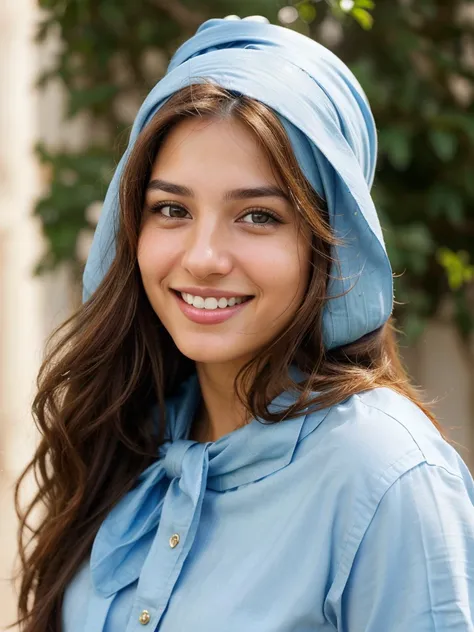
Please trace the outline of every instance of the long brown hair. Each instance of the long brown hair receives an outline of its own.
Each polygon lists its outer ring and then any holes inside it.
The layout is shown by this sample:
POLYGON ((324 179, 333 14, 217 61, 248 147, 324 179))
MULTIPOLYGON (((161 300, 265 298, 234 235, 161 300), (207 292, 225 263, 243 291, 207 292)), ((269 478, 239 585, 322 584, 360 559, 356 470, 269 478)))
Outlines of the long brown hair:
POLYGON ((267 153, 275 172, 291 197, 301 223, 310 228, 313 249, 311 277, 303 303, 289 326, 237 375, 236 390, 250 417, 272 423, 301 414, 303 409, 333 406, 355 393, 386 385, 414 401, 436 423, 409 383, 399 359, 393 328, 390 323, 348 346, 327 353, 321 338, 322 310, 327 301, 326 291, 333 238, 323 203, 302 174, 280 120, 265 105, 206 82, 182 89, 166 102, 138 138, 125 168, 120 187, 120 219, 116 242, 116 256, 103 281, 88 301, 51 337, 52 346, 40 370, 32 412, 43 439, 17 484, 15 501, 20 523, 19 540, 21 582, 18 605, 19 619, 25 632, 59 632, 64 589, 89 553, 98 528, 111 508, 135 483, 139 474, 155 459, 164 436, 165 400, 194 369, 194 363, 180 353, 151 307, 143 289, 137 263, 137 248, 145 190, 156 154, 167 133, 184 118, 196 116, 237 118, 251 129, 267 153), (288 411, 271 415, 267 408, 272 395, 290 388, 299 389, 300 397, 288 411), (38 490, 24 510, 20 502, 20 491, 30 473, 34 474, 38 490), (293 363, 311 377, 299 387, 288 378, 288 367, 293 363), (160 415, 158 429, 153 425, 150 410, 157 402, 160 415), (41 516, 31 524, 39 508, 41 516))

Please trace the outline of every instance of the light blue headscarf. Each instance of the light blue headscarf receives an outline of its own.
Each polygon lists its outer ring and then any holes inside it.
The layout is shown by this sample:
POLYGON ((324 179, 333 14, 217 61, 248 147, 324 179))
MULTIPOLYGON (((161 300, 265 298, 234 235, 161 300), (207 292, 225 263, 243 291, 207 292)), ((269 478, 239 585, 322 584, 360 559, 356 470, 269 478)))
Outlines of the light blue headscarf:
POLYGON ((139 134, 169 97, 183 87, 206 80, 262 102, 275 111, 285 127, 301 169, 314 188, 327 201, 330 223, 336 236, 344 242, 332 253, 339 263, 333 266, 328 290, 333 299, 328 302, 323 318, 323 340, 328 349, 352 342, 381 326, 391 314, 393 298, 392 272, 385 248, 380 225, 370 193, 374 175, 377 149, 376 130, 367 99, 356 79, 343 62, 323 46, 304 36, 288 29, 256 21, 211 19, 200 26, 196 34, 179 48, 172 59, 165 77, 153 88, 140 109, 134 122, 128 147, 117 168, 109 188, 84 273, 84 300, 88 299, 100 283, 115 254, 114 240, 117 227, 119 182, 127 159, 139 134))

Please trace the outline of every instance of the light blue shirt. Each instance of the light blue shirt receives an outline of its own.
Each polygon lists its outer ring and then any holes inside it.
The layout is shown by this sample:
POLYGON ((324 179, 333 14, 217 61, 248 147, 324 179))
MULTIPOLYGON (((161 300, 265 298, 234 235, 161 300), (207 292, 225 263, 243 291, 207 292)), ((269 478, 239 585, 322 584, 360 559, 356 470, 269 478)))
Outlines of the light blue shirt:
MULTIPOLYGON (((128 493, 110 513, 97 534, 92 553, 66 590, 62 613, 64 632, 332 632, 474 632, 474 483, 462 459, 414 404, 385 387, 356 395, 332 408, 267 426, 256 420, 210 444, 188 441, 190 423, 201 395, 197 378, 193 375, 182 387, 182 392, 168 403, 168 439, 158 460, 143 472, 135 489, 128 493)), ((286 406, 294 399, 287 393, 275 399, 272 406, 286 406)))

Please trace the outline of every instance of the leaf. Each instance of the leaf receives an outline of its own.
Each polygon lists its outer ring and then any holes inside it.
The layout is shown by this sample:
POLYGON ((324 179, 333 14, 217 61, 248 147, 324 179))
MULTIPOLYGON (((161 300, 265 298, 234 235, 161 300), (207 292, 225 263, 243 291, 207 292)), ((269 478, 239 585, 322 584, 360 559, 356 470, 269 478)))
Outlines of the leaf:
POLYGON ((457 189, 441 184, 434 184, 429 191, 428 198, 427 211, 431 217, 445 217, 454 225, 460 226, 463 222, 464 218, 464 206, 463 199, 457 189))
POLYGON ((394 126, 381 130, 379 137, 379 143, 380 151, 386 154, 389 160, 395 169, 402 171, 406 170, 411 160, 412 155, 411 148, 411 134, 404 128, 394 126))
POLYGON ((403 225, 398 227, 395 238, 394 243, 396 245, 398 258, 398 266, 402 265, 410 270, 411 275, 420 276, 425 273, 428 268, 430 258, 435 249, 435 244, 429 228, 425 225, 421 223, 414 223, 410 225, 403 225))
POLYGON ((411 225, 406 226, 401 229, 403 244, 404 248, 424 254, 429 254, 433 252, 434 244, 429 228, 425 224, 419 223, 415 223, 411 225))
POLYGON ((443 162, 448 162, 452 160, 456 152, 458 145, 457 137, 453 134, 447 131, 438 129, 433 129, 428 132, 430 142, 438 158, 443 162))
POLYGON ((111 84, 104 84, 102 85, 98 85, 90 89, 75 90, 71 90, 70 95, 70 100, 68 112, 68 116, 73 117, 80 111, 102 103, 109 103, 112 98, 118 93, 120 89, 117 85, 111 84))
POLYGON ((375 7, 375 2, 372 0, 355 0, 355 7, 364 9, 373 10, 375 7))
POLYGON ((361 8, 354 8, 350 13, 354 19, 358 22, 361 27, 366 30, 370 30, 372 28, 374 20, 373 16, 366 10, 361 8))
POLYGON ((309 24, 315 20, 317 13, 316 7, 312 3, 308 2, 303 2, 297 6, 300 18, 306 23, 309 24))
POLYGON ((459 290, 464 284, 471 283, 474 279, 474 266, 470 263, 469 254, 464 251, 455 252, 448 248, 442 246, 437 253, 437 259, 440 264, 445 270, 450 288, 454 291, 459 290))

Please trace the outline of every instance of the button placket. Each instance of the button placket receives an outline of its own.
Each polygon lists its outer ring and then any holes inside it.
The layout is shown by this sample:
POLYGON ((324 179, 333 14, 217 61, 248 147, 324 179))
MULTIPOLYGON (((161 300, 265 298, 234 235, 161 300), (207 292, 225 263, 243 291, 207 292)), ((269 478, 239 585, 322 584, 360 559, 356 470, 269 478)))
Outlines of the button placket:
POLYGON ((169 578, 179 574, 186 558, 183 554, 181 547, 186 540, 191 524, 180 524, 179 532, 173 532, 173 526, 168 523, 175 522, 166 510, 161 521, 155 544, 157 557, 153 556, 157 562, 153 566, 153 573, 156 578, 156 568, 161 567, 164 577, 168 575, 167 581, 163 582, 163 586, 160 592, 156 591, 156 581, 152 582, 145 580, 144 585, 154 586, 151 591, 137 589, 140 595, 136 603, 136 612, 135 619, 140 625, 134 624, 133 632, 144 626, 149 628, 156 629, 164 612, 175 581, 169 582, 169 578), (168 573, 164 572, 168 565, 168 573), (168 537, 169 532, 173 534, 168 537))
POLYGON ((180 574, 193 540, 196 534, 208 470, 207 451, 203 445, 199 452, 188 464, 187 476, 184 481, 177 477, 173 478, 166 493, 157 532, 142 568, 136 591, 134 608, 135 616, 130 622, 126 632, 136 632, 144 626, 156 630, 165 611, 176 581, 180 574), (193 487, 190 483, 199 480, 199 486, 193 487), (186 486, 184 491, 181 487, 182 483, 186 486))

